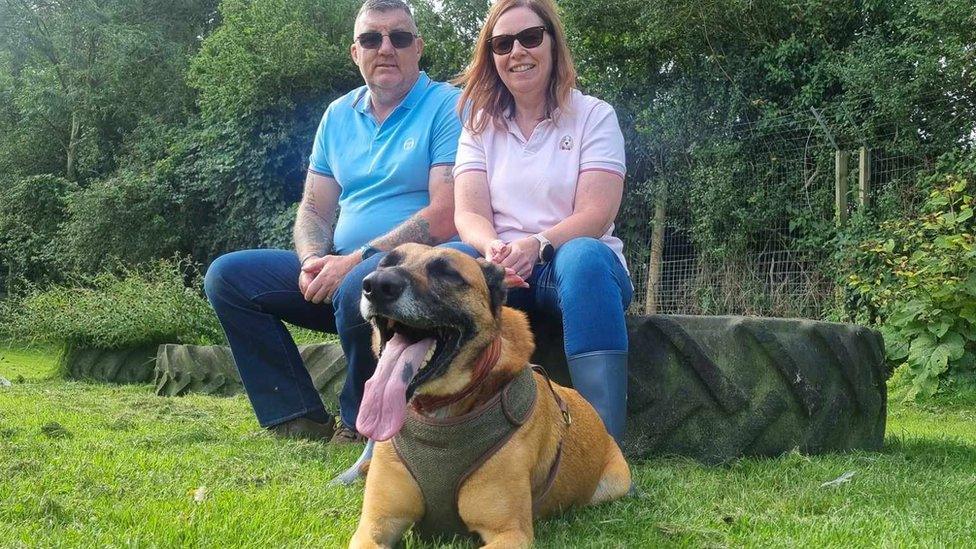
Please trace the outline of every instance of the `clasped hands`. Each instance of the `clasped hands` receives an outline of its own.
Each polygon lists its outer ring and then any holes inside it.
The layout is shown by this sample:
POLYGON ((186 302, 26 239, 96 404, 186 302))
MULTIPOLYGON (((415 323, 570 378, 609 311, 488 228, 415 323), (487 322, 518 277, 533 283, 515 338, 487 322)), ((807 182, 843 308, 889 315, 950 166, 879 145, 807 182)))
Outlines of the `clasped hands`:
POLYGON ((318 304, 329 301, 343 279, 349 271, 362 261, 361 255, 357 252, 349 255, 328 255, 320 257, 313 256, 305 261, 301 268, 298 284, 300 290, 307 301, 318 304))
POLYGON ((485 256, 488 261, 498 264, 505 268, 506 275, 505 280, 506 285, 511 288, 528 288, 529 284, 525 281, 531 276, 534 267, 538 261, 540 242, 532 237, 528 237, 505 243, 498 239, 492 240, 486 247, 485 256))

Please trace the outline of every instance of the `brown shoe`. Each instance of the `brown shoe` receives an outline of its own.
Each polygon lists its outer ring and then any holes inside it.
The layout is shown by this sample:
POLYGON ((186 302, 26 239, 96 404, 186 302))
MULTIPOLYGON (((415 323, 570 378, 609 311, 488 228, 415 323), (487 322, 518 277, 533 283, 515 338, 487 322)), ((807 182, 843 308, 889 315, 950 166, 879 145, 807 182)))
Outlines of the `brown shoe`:
POLYGON ((364 444, 366 441, 366 437, 354 430, 349 428, 339 420, 335 432, 330 441, 331 444, 364 444))
POLYGON ((301 439, 313 441, 327 441, 331 439, 335 433, 335 427, 330 423, 320 423, 309 419, 305 417, 299 417, 271 427, 269 429, 276 437, 285 438, 301 439))

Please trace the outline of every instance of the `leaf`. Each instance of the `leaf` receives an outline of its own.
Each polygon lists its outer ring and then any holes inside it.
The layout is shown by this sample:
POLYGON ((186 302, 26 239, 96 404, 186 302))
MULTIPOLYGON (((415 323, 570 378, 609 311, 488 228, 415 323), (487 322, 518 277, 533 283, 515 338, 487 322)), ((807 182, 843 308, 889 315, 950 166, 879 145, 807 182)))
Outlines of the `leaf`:
POLYGON ((965 338, 960 334, 954 331, 949 331, 940 341, 940 347, 943 346, 947 348, 948 356, 949 360, 955 361, 960 359, 965 352, 965 338))
POLYGON ((936 377, 947 370, 949 357, 949 349, 939 344, 937 340, 926 332, 911 342, 909 352, 908 361, 912 368, 922 377, 936 377))
POLYGON ((882 334, 885 344, 885 350, 887 358, 892 361, 900 361, 906 358, 909 353, 909 345, 910 341, 904 336, 902 332, 883 324, 879 329, 882 334))
POLYGON ((819 486, 820 488, 841 486, 839 485, 850 482, 856 471, 847 471, 838 477, 830 481, 825 482, 819 486))
POLYGON ((194 502, 198 504, 202 503, 208 497, 208 492, 206 486, 201 486, 192 492, 192 497, 194 502))
POLYGON ((918 300, 913 300, 906 303, 899 309, 892 313, 888 320, 889 323, 895 326, 905 326, 917 318, 918 315, 926 309, 926 303, 918 300))
POLYGON ((953 319, 947 318, 946 314, 937 320, 933 321, 927 326, 927 330, 937 338, 940 339, 945 335, 953 324, 953 319))

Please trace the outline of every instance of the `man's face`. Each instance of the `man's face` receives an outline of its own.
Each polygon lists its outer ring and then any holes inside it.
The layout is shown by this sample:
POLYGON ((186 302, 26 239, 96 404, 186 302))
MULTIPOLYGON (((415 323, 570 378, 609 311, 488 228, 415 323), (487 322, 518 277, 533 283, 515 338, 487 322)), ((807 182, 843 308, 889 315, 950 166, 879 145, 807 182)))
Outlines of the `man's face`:
MULTIPOLYGON (((414 39, 412 44, 402 49, 395 48, 388 36, 383 36, 382 43, 378 49, 367 49, 355 40, 351 47, 351 56, 371 90, 375 89, 391 92, 395 95, 404 95, 415 82, 419 74, 419 62, 423 49, 423 41, 418 37, 414 39)), ((364 32, 378 32, 385 35, 395 31, 415 32, 415 26, 407 13, 401 10, 368 11, 357 20, 354 33, 357 38, 364 32)))

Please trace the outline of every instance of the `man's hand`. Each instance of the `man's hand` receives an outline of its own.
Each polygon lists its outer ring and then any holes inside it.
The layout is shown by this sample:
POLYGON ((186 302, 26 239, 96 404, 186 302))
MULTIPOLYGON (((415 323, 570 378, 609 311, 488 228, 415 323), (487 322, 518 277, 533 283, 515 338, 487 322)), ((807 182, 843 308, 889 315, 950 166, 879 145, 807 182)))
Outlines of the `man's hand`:
POLYGON ((330 301, 333 294, 349 271, 361 262, 361 256, 358 252, 347 255, 327 255, 323 257, 309 259, 302 268, 299 278, 299 288, 306 300, 316 304, 330 301))
POLYGON ((540 242, 531 236, 517 240, 508 244, 511 250, 504 259, 498 262, 504 267, 512 268, 516 274, 524 279, 528 279, 531 275, 534 267, 538 262, 540 242))

